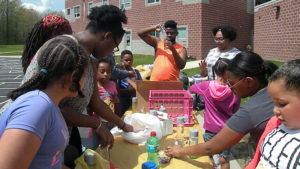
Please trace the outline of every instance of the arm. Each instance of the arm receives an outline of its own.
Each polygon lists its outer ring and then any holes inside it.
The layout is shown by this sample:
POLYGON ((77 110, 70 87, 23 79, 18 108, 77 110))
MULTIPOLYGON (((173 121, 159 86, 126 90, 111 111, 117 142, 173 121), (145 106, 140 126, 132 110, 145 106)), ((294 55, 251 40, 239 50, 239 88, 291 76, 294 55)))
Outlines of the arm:
POLYGON ((26 130, 14 129, 7 129, 3 134, 0 140, 0 165, 2 169, 27 169, 31 163, 39 148, 41 143, 41 141, 39 137, 31 132, 25 131, 26 130))
POLYGON ((170 147, 167 148, 166 153, 168 156, 172 156, 177 157, 188 155, 196 156, 200 156, 211 155, 219 153, 229 148, 239 142, 243 136, 242 134, 236 132, 225 125, 220 132, 209 141, 207 142, 198 144, 193 146, 185 147, 176 146, 170 147))
POLYGON ((173 46, 172 42, 167 40, 165 40, 164 43, 165 43, 165 47, 170 49, 172 52, 172 54, 174 58, 176 64, 179 69, 183 69, 185 66, 187 57, 187 53, 186 48, 183 48, 183 49, 180 54, 179 54, 173 46))
POLYGON ((139 31, 138 32, 138 36, 145 42, 149 45, 153 47, 156 47, 157 44, 160 39, 154 36, 149 35, 150 32, 156 31, 160 31, 160 28, 159 30, 158 25, 153 26, 148 28, 145 28, 139 31))
POLYGON ((112 71, 112 77, 115 79, 123 79, 130 76, 130 73, 128 71, 120 69, 115 66, 113 66, 112 71))

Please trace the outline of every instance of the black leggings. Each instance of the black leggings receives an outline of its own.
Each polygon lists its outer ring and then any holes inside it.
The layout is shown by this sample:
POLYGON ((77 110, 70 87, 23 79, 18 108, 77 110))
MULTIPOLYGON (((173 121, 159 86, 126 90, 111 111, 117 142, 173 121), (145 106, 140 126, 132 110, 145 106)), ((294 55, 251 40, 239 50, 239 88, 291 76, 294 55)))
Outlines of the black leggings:
POLYGON ((69 143, 66 148, 64 154, 64 164, 70 168, 73 169, 75 168, 75 164, 74 162, 76 158, 80 157, 80 156, 82 153, 82 146, 81 139, 79 131, 77 127, 72 127, 72 129, 70 137, 69 143))

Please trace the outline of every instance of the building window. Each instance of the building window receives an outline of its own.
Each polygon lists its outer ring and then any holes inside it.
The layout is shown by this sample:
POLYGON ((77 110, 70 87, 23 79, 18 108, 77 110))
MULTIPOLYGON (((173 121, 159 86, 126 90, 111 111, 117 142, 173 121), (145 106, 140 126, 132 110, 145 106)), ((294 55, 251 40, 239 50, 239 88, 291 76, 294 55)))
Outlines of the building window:
POLYGON ((93 6, 93 2, 89 2, 88 5, 88 14, 89 14, 93 6))
POLYGON ((109 4, 108 0, 103 0, 102 3, 104 5, 108 5, 109 4))
POLYGON ((160 0, 146 0, 146 3, 149 4, 155 4, 160 3, 160 0))
POLYGON ((180 39, 187 39, 188 38, 187 35, 187 28, 185 27, 178 27, 178 34, 177 38, 180 39))
POLYGON ((153 31, 155 32, 151 32, 150 35, 153 36, 160 38, 160 32, 153 31))
POLYGON ((131 0, 121 0, 119 1, 120 3, 120 8, 123 9, 130 9, 131 7, 131 0))
POLYGON ((66 12, 67 15, 70 15, 70 8, 68 8, 66 12))
POLYGON ((80 16, 80 6, 76 6, 75 8, 74 6, 74 16, 75 18, 79 18, 80 16))
POLYGON ((255 0, 255 6, 265 3, 270 1, 272 0, 255 0))

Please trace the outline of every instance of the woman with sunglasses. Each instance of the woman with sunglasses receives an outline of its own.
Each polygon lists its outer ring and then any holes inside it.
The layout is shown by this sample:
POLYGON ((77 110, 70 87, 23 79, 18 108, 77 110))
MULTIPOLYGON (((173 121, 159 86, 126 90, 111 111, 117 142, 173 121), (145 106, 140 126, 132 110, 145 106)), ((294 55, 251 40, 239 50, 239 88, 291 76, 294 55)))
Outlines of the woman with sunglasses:
POLYGON ((210 80, 216 80, 216 77, 212 69, 216 62, 219 58, 233 59, 240 51, 236 48, 232 47, 231 42, 235 40, 237 35, 236 31, 232 26, 228 25, 219 25, 221 26, 213 27, 212 31, 214 38, 215 43, 218 46, 210 50, 205 60, 201 60, 199 64, 199 65, 201 72, 200 72, 203 77, 208 76, 209 81, 210 80))
POLYGON ((242 106, 239 109, 226 123, 219 133, 207 142, 188 147, 184 147, 176 146, 167 148, 166 154, 170 156, 178 157, 186 155, 197 156, 201 156, 217 154, 231 147, 239 142, 243 136, 249 133, 254 141, 257 143, 264 129, 267 122, 273 115, 273 103, 267 92, 268 78, 277 68, 277 66, 270 62, 263 61, 261 57, 255 53, 251 52, 241 52, 234 58, 228 66, 226 73, 227 75, 227 83, 235 94, 240 98, 245 98, 251 96, 251 98, 242 106))

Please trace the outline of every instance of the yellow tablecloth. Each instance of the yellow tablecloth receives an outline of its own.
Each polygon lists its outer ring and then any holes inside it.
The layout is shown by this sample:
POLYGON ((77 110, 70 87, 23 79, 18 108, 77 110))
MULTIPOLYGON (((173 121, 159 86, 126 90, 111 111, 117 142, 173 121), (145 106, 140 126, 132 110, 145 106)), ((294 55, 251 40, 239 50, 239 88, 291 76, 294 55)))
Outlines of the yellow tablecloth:
MULTIPOLYGON (((114 165, 121 169, 141 169, 142 163, 146 162, 147 158, 146 145, 143 146, 129 143, 120 136, 116 136, 115 139, 114 146, 109 153, 105 150, 100 150, 98 147, 97 152, 99 153, 105 158, 110 160, 114 165)), ((203 157, 199 157, 196 159, 189 159, 188 157, 176 158, 171 159, 170 163, 166 164, 160 164, 160 168, 173 169, 193 169, 199 168, 208 169, 212 168, 212 163, 208 155, 203 157)), ((175 140, 176 126, 173 129, 173 134, 166 137, 163 137, 160 141, 159 149, 164 150, 168 146, 174 145, 175 140)), ((199 132, 199 142, 204 142, 200 129, 198 124, 196 124, 192 127, 185 127, 185 136, 186 140, 188 140, 189 132, 190 129, 197 129, 199 132)))

